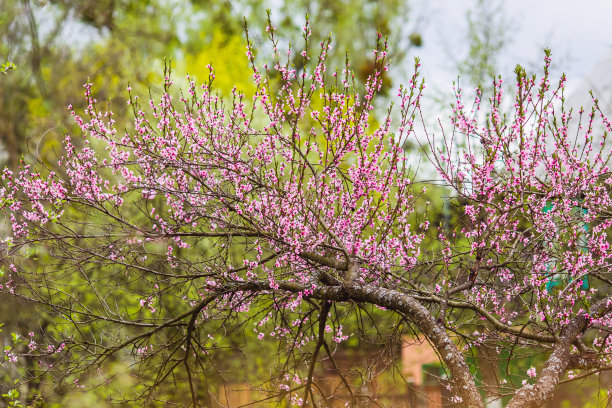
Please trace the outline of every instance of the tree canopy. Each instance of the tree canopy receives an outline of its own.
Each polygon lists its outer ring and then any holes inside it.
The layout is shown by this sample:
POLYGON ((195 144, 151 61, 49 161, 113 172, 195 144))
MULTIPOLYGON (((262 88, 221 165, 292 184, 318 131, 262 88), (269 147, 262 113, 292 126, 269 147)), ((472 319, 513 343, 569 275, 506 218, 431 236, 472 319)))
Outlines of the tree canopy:
MULTIPOLYGON (((484 408, 481 390, 492 384, 477 379, 468 357, 474 348, 486 344, 510 361, 541 353, 543 363, 526 371, 524 380, 497 383, 498 396, 510 395, 509 407, 536 407, 546 401, 571 369, 583 377, 609 369, 612 301, 609 295, 608 261, 612 256, 608 236, 612 203, 607 138, 611 123, 596 106, 589 112, 567 110, 563 98, 565 78, 553 85, 549 76, 549 53, 540 79, 517 66, 515 96, 505 96, 499 79, 488 97, 481 93, 469 104, 458 89, 449 128, 424 129, 420 101, 424 88, 416 60, 413 78, 397 91, 397 104, 382 118, 373 118, 375 96, 382 91, 388 66, 386 41, 380 34, 372 57, 373 69, 360 89, 350 64, 328 70, 329 38, 313 46, 309 20, 303 25, 303 47, 287 50, 279 43, 272 23, 266 28, 273 52, 270 62, 258 63, 247 32, 247 58, 252 70, 252 96, 234 89, 227 98, 215 90, 215 70, 202 85, 187 77, 188 89, 175 91, 169 66, 164 72, 163 91, 144 103, 130 88, 128 104, 134 115, 133 127, 118 128, 112 110, 100 106, 88 82, 84 110, 70 112, 80 131, 66 134, 58 163, 22 160, 18 168, 2 172, 1 211, 13 231, 5 240, 3 292, 40 304, 63 323, 40 337, 33 333, 27 355, 35 355, 42 365, 76 384, 118 354, 130 353, 144 381, 125 398, 151 404, 174 398, 162 391, 169 383, 189 390, 191 406, 211 405, 205 379, 217 371, 215 358, 232 332, 248 330, 278 339, 281 365, 270 378, 269 397, 289 396, 294 406, 315 405, 327 397, 312 385, 316 364, 324 353, 333 361, 332 344, 346 341, 345 322, 372 307, 382 311, 397 336, 409 330, 429 340, 448 373, 453 403, 484 408), (430 188, 450 196, 456 220, 440 223, 426 191, 430 188), (404 148, 410 140, 421 146, 439 182, 419 166, 419 156, 404 148)), ((339 371, 352 407, 364 403, 363 396, 339 371)), ((11 359, 19 357, 9 349, 4 353, 11 359)))

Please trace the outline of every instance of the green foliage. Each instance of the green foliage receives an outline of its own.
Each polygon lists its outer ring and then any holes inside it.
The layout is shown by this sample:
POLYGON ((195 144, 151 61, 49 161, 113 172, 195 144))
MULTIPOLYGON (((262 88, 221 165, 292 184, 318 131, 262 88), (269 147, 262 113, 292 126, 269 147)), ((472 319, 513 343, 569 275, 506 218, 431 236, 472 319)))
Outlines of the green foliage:
POLYGON ((2 397, 8 402, 7 406, 10 407, 18 408, 22 408, 23 406, 20 400, 20 395, 19 391, 17 387, 19 383, 19 380, 15 380, 14 385, 13 383, 14 388, 12 388, 8 391, 7 392, 2 394, 2 397))
POLYGON ((7 62, 1 65, 0 66, 0 74, 5 74, 9 71, 17 68, 17 66, 11 62, 7 62))
POLYGON ((252 80, 252 72, 245 57, 246 42, 240 36, 228 33, 216 26, 210 36, 203 31, 199 35, 204 46, 194 50, 194 54, 187 54, 183 60, 177 63, 177 70, 190 74, 199 82, 203 82, 208 79, 209 73, 207 66, 211 65, 217 75, 214 80, 215 88, 220 91, 226 96, 230 95, 234 86, 241 92, 250 97, 255 93, 255 87, 252 80))

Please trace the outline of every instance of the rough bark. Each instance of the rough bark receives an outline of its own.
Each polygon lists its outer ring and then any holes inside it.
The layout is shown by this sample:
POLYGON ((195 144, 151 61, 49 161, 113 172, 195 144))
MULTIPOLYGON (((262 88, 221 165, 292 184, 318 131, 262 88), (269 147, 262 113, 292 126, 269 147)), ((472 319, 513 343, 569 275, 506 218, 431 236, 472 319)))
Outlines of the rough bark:
MULTIPOLYGON (((538 407, 551 398, 556 387, 568 368, 572 356, 570 352, 570 347, 578 335, 586 329, 588 325, 587 315, 581 314, 570 321, 570 322, 561 332, 559 339, 547 361, 540 377, 535 384, 527 384, 518 391, 510 401, 506 408, 533 408, 538 407)), ((610 299, 606 298, 595 304, 591 311, 592 316, 604 314, 611 310, 610 299)))
POLYGON ((354 284, 345 287, 351 299, 357 301, 371 303, 393 310, 402 312, 409 316, 421 331, 431 342, 437 350, 444 362, 450 369, 455 386, 455 392, 460 396, 467 407, 474 408, 484 408, 484 402, 477 388, 473 377, 463 355, 448 335, 445 329, 422 304, 413 298, 405 294, 385 288, 364 286, 354 284))

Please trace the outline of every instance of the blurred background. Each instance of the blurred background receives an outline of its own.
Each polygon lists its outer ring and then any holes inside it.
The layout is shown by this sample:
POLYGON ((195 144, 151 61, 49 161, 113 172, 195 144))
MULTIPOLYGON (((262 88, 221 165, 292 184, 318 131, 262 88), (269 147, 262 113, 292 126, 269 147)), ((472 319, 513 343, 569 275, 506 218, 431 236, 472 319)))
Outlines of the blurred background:
POLYGON ((394 91, 412 75, 414 57, 421 57, 421 69, 429 88, 425 96, 443 108, 449 104, 453 81, 459 79, 462 86, 471 89, 479 85, 486 88, 494 75, 501 74, 511 84, 514 66, 519 63, 534 73, 542 67, 544 47, 552 48, 554 75, 568 74, 568 90, 578 103, 588 102, 588 88, 596 92, 604 105, 609 100, 612 66, 612 27, 607 20, 612 13, 612 3, 604 0, 592 0, 577 5, 565 0, 512 1, 394 0, 269 0, 3 0, 0 4, 0 64, 15 64, 4 66, 5 75, 0 76, 0 141, 2 145, 0 159, 13 167, 31 142, 43 149, 39 139, 54 140, 71 126, 67 106, 78 108, 82 100, 82 85, 88 80, 93 83, 99 101, 110 100, 117 117, 122 117, 127 83, 140 92, 158 87, 165 58, 171 60, 176 78, 183 78, 187 72, 199 80, 208 76, 206 65, 212 62, 217 74, 217 88, 228 93, 234 84, 246 91, 250 86, 250 71, 244 53, 243 18, 247 20, 261 61, 271 50, 265 40, 266 8, 270 10, 282 44, 301 43, 300 29, 308 12, 313 24, 313 41, 318 42, 326 35, 333 34, 332 64, 343 64, 346 54, 362 80, 369 76, 376 31, 389 37, 391 70, 385 86, 394 91))
MULTIPOLYGON (((261 0, 0 0, 0 164, 16 169, 21 157, 36 154, 51 165, 65 135, 78 133, 71 119, 69 106, 78 111, 84 106, 83 84, 91 81, 98 102, 109 102, 120 129, 132 126, 126 103, 128 83, 137 95, 160 92, 165 61, 170 61, 178 85, 188 73, 197 80, 207 79, 209 62, 215 68, 218 92, 229 94, 234 85, 246 93, 253 89, 251 72, 245 56, 244 18, 261 62, 270 56, 271 48, 265 37, 266 9, 270 11, 282 47, 301 43, 301 27, 309 13, 315 44, 331 33, 334 43, 329 63, 342 67, 347 54, 361 82, 373 71, 372 51, 378 30, 389 38, 391 67, 378 105, 384 106, 413 72, 413 59, 419 56, 427 86, 424 112, 430 122, 445 117, 453 97, 453 81, 466 89, 488 88, 494 75, 500 75, 511 86, 516 63, 526 67, 528 72, 540 73, 546 47, 553 53, 553 78, 564 72, 568 75, 568 103, 577 106, 590 104, 589 90, 593 90, 605 112, 612 115, 612 3, 608 0, 592 0, 579 3, 562 0, 473 0, 469 1, 447 0, 261 0)), ((219 404, 235 406, 249 402, 251 397, 232 385, 250 382, 265 370, 266 352, 275 353, 274 340, 264 347, 259 343, 252 351, 246 338, 235 343, 250 360, 227 364, 227 372, 239 372, 241 377, 218 382, 219 404)), ((423 370, 437 370, 434 361, 401 354, 399 344, 395 357, 419 392, 392 403, 398 406, 439 406, 443 389, 434 387, 423 370)), ((11 333, 39 330, 50 324, 30 305, 16 304, 2 296, 0 305, 1 341, 8 345, 11 333)), ((33 384, 43 389, 49 406, 106 406, 112 392, 101 387, 96 392, 80 393, 73 389, 33 384)), ((359 364, 364 352, 377 354, 374 346, 365 349, 356 341, 349 340, 340 359, 347 366, 359 364)), ((582 400, 573 393, 558 396, 552 406, 587 406, 597 388, 582 400)), ((1 374, 2 392, 22 373, 4 369, 1 374)), ((122 386, 129 387, 138 379, 125 373, 122 386)), ((387 395, 406 395, 407 390, 387 391, 387 395)), ((118 361, 119 370, 128 373, 127 363, 118 361)), ((7 405, 10 398, 4 396, 0 405, 7 405)), ((20 391, 27 394, 30 390, 24 385, 20 391)), ((385 390, 383 379, 376 386, 385 390)), ((416 353, 427 356, 427 349, 416 353)))

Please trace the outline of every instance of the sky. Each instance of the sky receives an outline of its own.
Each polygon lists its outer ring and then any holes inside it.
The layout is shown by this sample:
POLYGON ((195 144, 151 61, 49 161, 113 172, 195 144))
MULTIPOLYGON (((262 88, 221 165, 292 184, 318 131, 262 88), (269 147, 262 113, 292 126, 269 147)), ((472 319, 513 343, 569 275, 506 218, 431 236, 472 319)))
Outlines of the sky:
MULTIPOLYGON (((580 2, 565 0, 518 0, 504 1, 492 0, 503 8, 505 19, 511 26, 510 42, 500 58, 499 65, 502 74, 506 77, 511 74, 517 62, 528 68, 538 68, 542 66, 544 47, 552 48, 554 71, 558 75, 564 71, 568 77, 568 90, 578 92, 580 87, 585 86, 584 78, 597 71, 600 75, 606 72, 599 64, 612 64, 611 59, 606 57, 612 52, 612 0, 584 0, 580 2)), ((422 30, 424 45, 413 53, 421 58, 423 72, 431 88, 450 90, 457 71, 452 62, 452 55, 466 55, 467 11, 476 5, 476 0, 423 0, 418 2, 416 8, 423 17, 422 30)), ((612 65, 610 65, 608 71, 612 77, 612 65)))

